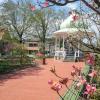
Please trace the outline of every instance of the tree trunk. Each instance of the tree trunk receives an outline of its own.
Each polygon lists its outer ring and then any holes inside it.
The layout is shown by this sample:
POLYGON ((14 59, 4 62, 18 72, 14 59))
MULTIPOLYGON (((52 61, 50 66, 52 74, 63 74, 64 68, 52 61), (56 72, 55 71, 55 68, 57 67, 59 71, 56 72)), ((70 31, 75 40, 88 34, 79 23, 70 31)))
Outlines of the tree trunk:
POLYGON ((43 58, 43 60, 42 64, 45 65, 46 63, 46 58, 43 58))
POLYGON ((42 49, 43 55, 42 64, 45 65, 46 63, 45 52, 45 43, 43 43, 43 48, 42 49))
POLYGON ((21 50, 20 54, 21 52, 20 56, 21 54, 20 61, 21 66, 23 63, 23 50, 22 43, 22 39, 20 39, 21 49, 21 50))

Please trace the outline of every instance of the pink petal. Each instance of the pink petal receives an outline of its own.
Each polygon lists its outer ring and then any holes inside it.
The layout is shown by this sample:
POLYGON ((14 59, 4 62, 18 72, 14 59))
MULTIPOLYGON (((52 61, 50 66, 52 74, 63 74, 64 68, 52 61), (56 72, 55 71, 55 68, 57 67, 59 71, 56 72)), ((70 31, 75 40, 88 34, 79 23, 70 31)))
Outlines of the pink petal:
POLYGON ((49 4, 48 0, 47 2, 46 0, 43 5, 43 7, 47 7, 49 4))
POLYGON ((52 85, 50 84, 53 84, 53 80, 49 80, 48 83, 48 84, 52 85))
POLYGON ((85 84, 86 82, 86 80, 84 79, 80 81, 82 82, 80 83, 85 84))
POLYGON ((84 93, 85 94, 89 94, 86 90, 84 93))
POLYGON ((91 87, 92 89, 91 85, 87 84, 89 85, 86 85, 86 89, 88 92, 91 91, 91 87))
POLYGON ((36 10, 36 7, 34 5, 30 4, 29 3, 29 7, 31 10, 32 11, 36 10))
POLYGON ((79 87, 82 85, 80 81, 79 84, 78 82, 76 86, 79 87))
POLYGON ((90 77, 94 77, 94 73, 90 73, 89 75, 90 77))
POLYGON ((96 87, 92 87, 93 92, 97 91, 96 90, 96 87))

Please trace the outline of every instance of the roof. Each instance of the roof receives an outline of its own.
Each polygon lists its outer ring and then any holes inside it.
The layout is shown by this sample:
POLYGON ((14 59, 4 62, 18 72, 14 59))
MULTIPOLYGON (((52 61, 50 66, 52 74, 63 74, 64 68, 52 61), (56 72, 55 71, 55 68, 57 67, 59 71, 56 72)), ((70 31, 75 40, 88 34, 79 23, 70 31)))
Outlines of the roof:
POLYGON ((86 32, 90 34, 91 32, 93 36, 93 32, 90 30, 89 29, 88 25, 89 27, 89 23, 87 23, 88 21, 88 19, 84 18, 84 17, 79 15, 79 13, 73 12, 72 12, 70 16, 66 19, 65 18, 64 23, 63 21, 60 27, 60 30, 59 30, 55 32, 54 31, 54 36, 60 36, 60 37, 64 35, 66 36, 69 35, 77 36, 77 35, 82 36, 85 34, 83 33, 87 33, 86 32))
POLYGON ((75 28, 65 28, 54 32, 54 36, 60 36, 60 37, 64 35, 65 36, 71 35, 75 36, 79 35, 77 36, 81 36, 84 32, 86 32, 90 34, 94 34, 90 31, 92 30, 87 29, 79 28, 81 29, 75 28))

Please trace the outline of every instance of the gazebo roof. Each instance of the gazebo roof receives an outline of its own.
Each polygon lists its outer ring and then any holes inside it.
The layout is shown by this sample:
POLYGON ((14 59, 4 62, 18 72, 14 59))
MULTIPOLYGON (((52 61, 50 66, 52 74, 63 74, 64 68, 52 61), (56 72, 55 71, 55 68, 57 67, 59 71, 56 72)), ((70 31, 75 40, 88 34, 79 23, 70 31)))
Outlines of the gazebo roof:
POLYGON ((92 30, 87 29, 79 28, 81 29, 75 28, 65 28, 60 30, 59 30, 55 32, 54 31, 54 36, 58 37, 61 36, 59 37, 66 36, 64 37, 69 36, 83 36, 86 31, 88 34, 92 34, 93 36, 93 32, 90 31, 92 30))
POLYGON ((62 21, 62 24, 60 26, 60 30, 59 30, 55 32, 54 31, 54 36, 59 36, 66 35, 64 36, 71 35, 77 35, 74 33, 79 33, 78 36, 80 33, 81 36, 85 34, 82 34, 86 32, 87 30, 87 33, 91 34, 90 33, 94 34, 93 33, 90 29, 89 31, 87 20, 87 19, 84 18, 83 20, 82 16, 78 15, 80 14, 72 11, 71 15, 66 19, 65 19, 63 23, 62 21))
POLYGON ((71 25, 70 24, 72 20, 72 15, 71 15, 66 19, 64 20, 60 26, 60 29, 69 28, 71 28, 71 25))

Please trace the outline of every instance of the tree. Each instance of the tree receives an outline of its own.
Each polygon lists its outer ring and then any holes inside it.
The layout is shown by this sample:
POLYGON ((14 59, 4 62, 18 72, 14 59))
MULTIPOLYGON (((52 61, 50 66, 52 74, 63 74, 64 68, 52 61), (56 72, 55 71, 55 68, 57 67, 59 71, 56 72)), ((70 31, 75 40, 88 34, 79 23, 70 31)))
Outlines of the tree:
POLYGON ((28 32, 30 29, 30 28, 32 25, 30 14, 30 12, 29 14, 30 10, 27 4, 25 4, 27 3, 19 0, 18 2, 14 2, 13 0, 8 0, 7 2, 3 3, 1 9, 2 13, 1 17, 2 15, 2 20, 1 25, 5 25, 3 26, 6 27, 8 30, 11 36, 17 37, 18 40, 21 46, 19 47, 21 47, 21 51, 20 54, 21 52, 20 56, 21 55, 20 59, 20 63, 22 63, 22 59, 24 55, 23 48, 23 42, 25 34, 28 34, 28 32))
POLYGON ((12 1, 13 0, 8 0, 8 2, 4 3, 3 6, 2 12, 6 12, 4 13, 3 13, 2 17, 4 22, 6 23, 4 23, 7 28, 8 26, 8 30, 14 34, 14 36, 17 36, 20 43, 22 43, 23 39, 23 35, 27 33, 27 32, 31 26, 32 25, 31 20, 31 19, 28 12, 31 10, 27 9, 26 10, 27 6, 26 4, 22 2, 18 2, 18 4, 12 1))
MULTIPOLYGON (((80 0, 46 0, 56 5, 61 6, 67 5, 68 3, 72 3, 80 0)), ((100 16, 100 11, 99 11, 95 8, 96 7, 90 4, 85 0, 81 0, 83 3, 94 11, 97 12, 100 16)), ((96 4, 98 9, 100 6, 100 1, 98 0, 92 0, 94 1, 91 0, 91 2, 95 3, 95 6, 96 4)))
MULTIPOLYGON (((51 17, 53 13, 53 10, 49 9, 40 9, 42 10, 37 10, 32 14, 33 24, 34 22, 33 28, 33 32, 37 34, 39 38, 40 42, 40 46, 41 48, 40 52, 43 53, 43 54, 45 57, 45 51, 47 39, 48 33, 48 31, 50 27, 49 28, 50 24, 49 26, 51 19, 52 21, 51 17)), ((45 64, 45 58, 44 56, 43 59, 43 64, 45 64)))

